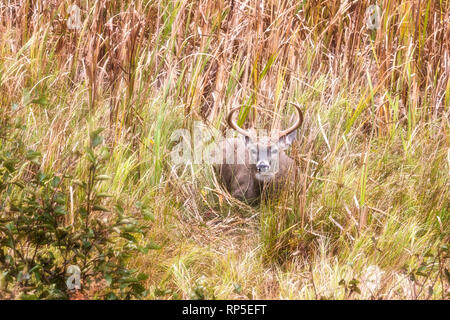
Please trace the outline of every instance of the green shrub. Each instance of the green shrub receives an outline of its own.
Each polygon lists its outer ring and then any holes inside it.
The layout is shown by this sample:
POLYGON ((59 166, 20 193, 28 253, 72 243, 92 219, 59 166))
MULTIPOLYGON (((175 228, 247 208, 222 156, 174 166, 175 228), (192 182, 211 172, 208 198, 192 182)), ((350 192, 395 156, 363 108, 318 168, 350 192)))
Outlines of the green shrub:
MULTIPOLYGON (((95 190, 101 180, 109 179, 102 172, 102 165, 108 157, 108 149, 100 146, 102 139, 98 130, 90 135, 90 144, 86 149, 85 158, 87 176, 85 181, 76 180, 68 175, 59 175, 39 170, 40 153, 31 151, 24 153, 18 146, 9 151, 2 151, 0 147, 0 298, 43 299, 64 299, 70 297, 70 289, 76 289, 79 283, 83 298, 105 298, 109 299, 143 297, 146 293, 143 283, 148 276, 126 268, 127 259, 139 252, 146 252, 150 246, 143 247, 138 244, 138 239, 143 236, 146 228, 135 218, 126 215, 120 205, 116 205, 113 212, 102 206, 100 201, 109 196, 95 190), (70 195, 65 192, 68 183, 78 185, 81 198, 77 208, 73 208, 74 218, 70 213, 70 195), (79 281, 77 282, 77 272, 79 270, 79 281)), ((138 209, 145 215, 145 208, 138 204, 138 209)))

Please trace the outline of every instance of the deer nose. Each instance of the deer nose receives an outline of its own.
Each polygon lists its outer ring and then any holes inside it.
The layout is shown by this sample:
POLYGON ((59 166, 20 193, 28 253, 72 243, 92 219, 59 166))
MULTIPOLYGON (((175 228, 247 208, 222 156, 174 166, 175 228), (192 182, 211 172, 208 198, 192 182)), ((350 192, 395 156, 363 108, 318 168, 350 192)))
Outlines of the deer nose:
POLYGON ((269 162, 263 161, 258 161, 257 165, 256 166, 258 172, 264 172, 268 171, 268 170, 270 167, 268 163, 269 162))

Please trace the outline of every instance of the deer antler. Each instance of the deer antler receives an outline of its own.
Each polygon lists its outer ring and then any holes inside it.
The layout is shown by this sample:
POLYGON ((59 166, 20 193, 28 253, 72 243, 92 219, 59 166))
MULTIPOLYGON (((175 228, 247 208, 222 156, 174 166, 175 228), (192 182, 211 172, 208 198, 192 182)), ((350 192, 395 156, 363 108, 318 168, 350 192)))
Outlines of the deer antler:
POLYGON ((240 107, 236 107, 231 110, 230 111, 227 117, 227 122, 230 127, 243 135, 248 137, 252 136, 250 132, 243 129, 237 125, 238 124, 234 122, 232 118, 234 113, 239 110, 240 110, 241 107, 239 106, 240 107))
MULTIPOLYGON (((291 102, 288 103, 292 104, 296 108, 298 115, 297 119, 293 125, 289 128, 280 132, 279 138, 280 138, 289 134, 294 131, 301 126, 301 125, 303 121, 303 114, 299 105, 295 103, 291 102)), ((241 106, 233 108, 228 114, 227 119, 227 121, 228 125, 233 129, 245 136, 249 137, 252 136, 250 132, 245 130, 238 126, 236 122, 233 121, 233 115, 236 111, 240 110, 241 106)))
POLYGON ((291 104, 296 108, 298 115, 297 119, 293 125, 289 128, 285 130, 280 131, 280 133, 279 138, 280 138, 289 134, 294 131, 301 126, 301 125, 303 121, 303 114, 300 107, 297 103, 289 102, 291 104))

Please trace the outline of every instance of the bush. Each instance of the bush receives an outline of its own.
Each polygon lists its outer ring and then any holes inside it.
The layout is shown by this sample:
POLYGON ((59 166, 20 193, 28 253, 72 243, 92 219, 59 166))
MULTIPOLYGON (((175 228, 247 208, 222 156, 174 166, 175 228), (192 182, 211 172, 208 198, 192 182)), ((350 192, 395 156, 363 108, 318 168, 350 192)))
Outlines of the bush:
MULTIPOLYGON (((76 292, 84 298, 105 298, 109 299, 143 297, 146 293, 143 283, 148 276, 126 268, 127 259, 139 252, 145 252, 151 247, 138 245, 138 238, 144 235, 145 229, 137 219, 125 215, 120 205, 116 205, 113 212, 102 206, 101 201, 108 196, 97 191, 98 182, 109 178, 102 173, 102 165, 108 157, 108 150, 100 145, 102 141, 99 130, 91 133, 89 145, 86 149, 85 158, 87 176, 84 181, 76 180, 68 175, 58 175, 38 170, 40 153, 32 151, 25 153, 17 146, 10 151, 0 151, 0 298, 43 299, 63 299, 71 297, 71 289, 81 289, 76 292), (81 200, 72 217, 68 212, 70 197, 65 192, 67 183, 78 185, 81 200)), ((145 208, 138 204, 138 209, 145 215, 145 208)))

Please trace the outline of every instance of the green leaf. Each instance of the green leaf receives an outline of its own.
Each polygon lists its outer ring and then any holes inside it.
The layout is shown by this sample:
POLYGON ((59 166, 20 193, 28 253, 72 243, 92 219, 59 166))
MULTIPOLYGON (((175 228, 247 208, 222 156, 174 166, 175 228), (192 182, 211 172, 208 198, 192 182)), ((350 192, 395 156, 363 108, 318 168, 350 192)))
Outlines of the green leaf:
POLYGON ((88 160, 92 163, 95 163, 95 156, 93 150, 90 148, 86 147, 85 149, 88 160))
POLYGON ((57 205, 54 210, 55 213, 59 215, 65 215, 67 213, 64 206, 60 205, 57 205))
POLYGON ((55 202, 60 205, 65 205, 65 196, 62 194, 57 194, 55 197, 55 202))
POLYGON ((147 274, 141 273, 137 276, 138 281, 144 281, 148 279, 149 277, 147 274))
POLYGON ((94 131, 90 134, 91 148, 94 148, 101 144, 103 141, 103 139, 99 134, 105 129, 101 128, 94 131))
POLYGON ((44 95, 40 96, 39 98, 31 100, 31 103, 39 104, 40 105, 45 106, 49 104, 48 98, 44 95))
POLYGON ((91 147, 94 148, 101 144, 103 140, 102 136, 96 135, 95 136, 91 138, 91 147))
POLYGON ((39 183, 41 183, 47 178, 46 174, 40 171, 37 174, 37 179, 39 183))
POLYGON ((91 136, 98 135, 105 130, 103 129, 105 128, 99 128, 97 129, 91 133, 91 136))
POLYGON ((29 150, 26 155, 26 159, 30 161, 36 161, 41 157, 41 153, 39 152, 37 152, 29 150))
POLYGON ((109 300, 118 300, 118 298, 116 294, 112 292, 110 292, 106 295, 106 299, 109 300))
POLYGON ((150 241, 150 242, 146 247, 149 249, 156 250, 161 249, 161 246, 154 242, 155 241, 150 241))
POLYGON ((17 161, 13 160, 6 160, 8 161, 4 161, 3 166, 11 173, 13 173, 15 171, 15 167, 14 167, 17 161))
POLYGON ((109 286, 110 286, 113 280, 112 276, 109 274, 105 274, 105 279, 108 285, 109 286))
POLYGON ((56 176, 54 177, 53 178, 51 182, 51 186, 54 188, 56 188, 59 184, 61 182, 61 178, 60 178, 56 176))
POLYGON ((353 291, 359 294, 361 294, 361 292, 359 288, 357 287, 353 287, 352 290, 353 291))
POLYGON ((84 208, 79 208, 79 212, 82 218, 83 216, 83 218, 86 217, 87 213, 87 210, 84 208))
POLYGON ((131 235, 131 234, 124 232, 126 233, 121 233, 121 237, 128 240, 133 242, 137 242, 137 241, 134 236, 131 235))
POLYGON ((426 270, 426 266, 420 266, 417 270, 416 274, 421 273, 426 270))
POLYGON ((155 221, 155 219, 153 213, 151 212, 147 209, 148 210, 143 210, 142 212, 144 219, 145 220, 149 220, 153 222, 155 221))
POLYGON ((105 193, 100 193, 96 194, 96 197, 101 198, 109 198, 113 197, 113 195, 105 193))
POLYGON ((108 212, 111 211, 107 208, 103 206, 99 205, 94 205, 93 208, 93 210, 98 211, 108 212))

